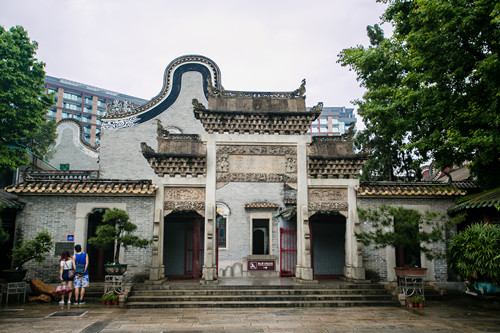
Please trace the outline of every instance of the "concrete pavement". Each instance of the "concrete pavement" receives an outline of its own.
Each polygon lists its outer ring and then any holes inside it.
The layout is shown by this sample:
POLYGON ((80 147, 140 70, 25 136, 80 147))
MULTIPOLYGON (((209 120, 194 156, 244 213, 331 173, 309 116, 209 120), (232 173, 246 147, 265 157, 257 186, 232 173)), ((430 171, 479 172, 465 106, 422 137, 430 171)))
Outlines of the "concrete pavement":
POLYGON ((0 332, 108 332, 253 332, 402 332, 406 333, 441 332, 500 332, 500 304, 497 299, 479 299, 468 296, 454 296, 440 301, 430 301, 424 309, 409 309, 402 307, 302 308, 209 309, 121 309, 115 306, 103 306, 99 304, 88 304, 84 306, 60 307, 54 302, 49 304, 12 304, 0 308, 0 332))

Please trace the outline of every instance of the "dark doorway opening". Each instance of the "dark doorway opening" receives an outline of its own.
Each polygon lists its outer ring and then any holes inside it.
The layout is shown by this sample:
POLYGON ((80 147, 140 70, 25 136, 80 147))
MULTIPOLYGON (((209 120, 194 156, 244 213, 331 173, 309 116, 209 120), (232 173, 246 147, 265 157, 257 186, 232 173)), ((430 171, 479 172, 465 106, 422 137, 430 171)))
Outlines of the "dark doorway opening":
POLYGON ((261 254, 262 255, 269 255, 269 219, 254 219, 252 225, 252 254, 257 255, 261 254))
POLYGON ((202 276, 202 272, 204 252, 204 218, 194 211, 180 211, 178 212, 173 212, 165 217, 164 222, 164 258, 165 276, 176 279, 196 279, 202 276))
MULTIPOLYGON (((112 263, 114 259, 114 247, 112 246, 105 248, 98 248, 92 245, 87 243, 87 252, 89 256, 90 262, 88 269, 92 280, 97 281, 104 281, 105 277, 104 264, 112 263)), ((106 210, 104 209, 96 209, 88 218, 87 239, 95 236, 98 226, 102 224, 102 218, 106 210)))
POLYGON ((337 212, 325 212, 323 213, 317 213, 310 218, 311 236, 311 262, 315 279, 321 279, 338 278, 343 276, 345 263, 345 244, 346 218, 337 212))

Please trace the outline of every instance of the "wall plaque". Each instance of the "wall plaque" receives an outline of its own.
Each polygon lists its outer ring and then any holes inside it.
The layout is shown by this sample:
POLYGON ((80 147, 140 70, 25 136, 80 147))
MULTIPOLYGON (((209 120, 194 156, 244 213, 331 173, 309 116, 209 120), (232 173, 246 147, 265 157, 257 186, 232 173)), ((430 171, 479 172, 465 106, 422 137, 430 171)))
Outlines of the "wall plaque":
POLYGON ((273 260, 249 260, 248 263, 248 271, 275 271, 275 261, 273 260))

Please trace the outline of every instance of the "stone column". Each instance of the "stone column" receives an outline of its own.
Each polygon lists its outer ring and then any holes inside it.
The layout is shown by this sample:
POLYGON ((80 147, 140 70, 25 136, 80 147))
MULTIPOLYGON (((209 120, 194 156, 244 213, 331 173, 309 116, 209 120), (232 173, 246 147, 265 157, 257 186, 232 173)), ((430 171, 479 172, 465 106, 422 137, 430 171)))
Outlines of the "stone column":
POLYGON ((201 283, 209 283, 215 281, 217 277, 216 270, 216 257, 217 253, 216 248, 216 206, 216 144, 215 135, 209 134, 207 137, 207 158, 206 177, 205 200, 205 222, 204 245, 205 243, 203 273, 201 283))
POLYGON ((296 278, 305 281, 313 281, 313 274, 311 266, 310 233, 308 211, 308 195, 307 172, 307 150, 306 141, 298 141, 297 150, 297 257, 296 278))
POLYGON ((158 187, 156 192, 155 203, 155 208, 153 224, 153 234, 152 253, 152 257, 149 281, 156 281, 160 280, 164 278, 163 253, 163 224, 164 219, 163 215, 164 193, 164 188, 163 184, 158 187))
POLYGON ((360 230, 358 214, 357 213, 357 204, 355 186, 359 185, 359 180, 352 180, 352 184, 349 184, 347 193, 348 199, 348 213, 346 221, 346 263, 344 269, 344 275, 348 278, 356 280, 365 280, 365 270, 363 266, 361 247, 361 243, 356 240, 355 232, 360 230))

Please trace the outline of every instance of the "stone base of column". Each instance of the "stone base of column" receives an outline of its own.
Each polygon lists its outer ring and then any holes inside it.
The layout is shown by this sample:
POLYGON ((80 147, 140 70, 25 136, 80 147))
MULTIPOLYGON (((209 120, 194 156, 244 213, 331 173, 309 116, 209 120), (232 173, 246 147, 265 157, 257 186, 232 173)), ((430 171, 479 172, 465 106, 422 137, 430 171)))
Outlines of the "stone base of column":
POLYGON ((201 282, 202 281, 208 282, 211 281, 217 281, 216 268, 212 267, 207 267, 209 268, 203 267, 203 273, 201 282))
POLYGON ((305 285, 317 284, 320 282, 317 280, 305 280, 298 278, 294 278, 296 277, 292 278, 292 281, 296 282, 294 283, 305 285))
POLYGON ((364 267, 360 267, 344 266, 344 276, 349 279, 356 280, 365 280, 365 269, 364 267))
POLYGON ((299 274, 295 274, 298 278, 298 280, 309 281, 313 281, 314 279, 313 272, 312 268, 308 267, 305 267, 297 266, 296 269, 299 274))
POLYGON ((151 267, 150 270, 149 280, 152 281, 159 281, 163 279, 162 275, 162 271, 160 267, 151 267))

